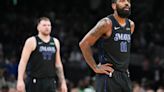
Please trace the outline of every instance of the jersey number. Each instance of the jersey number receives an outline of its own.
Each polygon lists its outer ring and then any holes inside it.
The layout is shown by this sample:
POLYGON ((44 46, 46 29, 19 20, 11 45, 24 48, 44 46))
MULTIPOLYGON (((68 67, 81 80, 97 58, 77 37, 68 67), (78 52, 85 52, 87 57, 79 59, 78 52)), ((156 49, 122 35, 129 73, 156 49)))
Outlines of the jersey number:
POLYGON ((120 44, 120 51, 123 52, 127 52, 127 42, 122 41, 120 44))
POLYGON ((42 55, 43 55, 43 59, 46 60, 51 60, 51 58, 52 54, 47 52, 43 52, 42 55))

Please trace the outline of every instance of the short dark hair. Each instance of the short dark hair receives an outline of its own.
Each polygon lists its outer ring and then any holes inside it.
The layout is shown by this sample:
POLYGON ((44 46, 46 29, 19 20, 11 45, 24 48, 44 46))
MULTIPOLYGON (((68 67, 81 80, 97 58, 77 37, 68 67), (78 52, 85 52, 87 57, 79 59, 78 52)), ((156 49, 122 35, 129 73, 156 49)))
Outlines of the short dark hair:
POLYGON ((116 3, 118 1, 116 0, 112 0, 112 3, 116 3))
POLYGON ((49 21, 51 20, 47 17, 41 17, 36 21, 36 25, 37 25, 43 20, 49 21))

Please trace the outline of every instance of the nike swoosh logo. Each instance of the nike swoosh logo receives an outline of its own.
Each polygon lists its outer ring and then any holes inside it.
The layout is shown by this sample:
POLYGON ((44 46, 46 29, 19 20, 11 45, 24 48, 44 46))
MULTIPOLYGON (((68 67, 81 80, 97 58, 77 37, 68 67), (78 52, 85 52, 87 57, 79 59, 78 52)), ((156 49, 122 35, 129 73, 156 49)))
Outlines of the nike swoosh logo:
POLYGON ((115 31, 116 30, 120 29, 120 27, 114 27, 115 31))

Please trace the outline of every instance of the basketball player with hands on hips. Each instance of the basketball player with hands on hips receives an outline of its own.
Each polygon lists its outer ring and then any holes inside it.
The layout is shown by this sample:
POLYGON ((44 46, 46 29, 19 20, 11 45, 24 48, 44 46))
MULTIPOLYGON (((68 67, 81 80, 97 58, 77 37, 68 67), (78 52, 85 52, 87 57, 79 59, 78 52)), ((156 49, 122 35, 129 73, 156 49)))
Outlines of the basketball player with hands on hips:
POLYGON ((131 36, 134 31, 134 26, 135 28, 134 22, 129 19, 128 18, 128 17, 131 13, 131 7, 130 0, 112 0, 112 5, 111 5, 114 11, 114 13, 106 17, 101 19, 85 36, 80 42, 79 44, 83 55, 87 63, 96 74, 96 92, 132 92, 131 82, 129 77, 128 68, 130 60, 130 54, 131 36), (98 46, 99 52, 98 51, 99 57, 99 64, 95 64, 97 63, 93 57, 92 49, 90 48, 97 42, 98 42, 98 46))

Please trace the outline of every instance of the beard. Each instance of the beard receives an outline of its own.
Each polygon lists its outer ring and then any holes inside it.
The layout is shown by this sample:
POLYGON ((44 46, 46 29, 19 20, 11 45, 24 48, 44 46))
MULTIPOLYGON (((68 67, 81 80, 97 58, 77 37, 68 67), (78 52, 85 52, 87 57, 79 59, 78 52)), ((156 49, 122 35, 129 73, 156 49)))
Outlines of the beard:
POLYGON ((49 30, 44 30, 42 33, 41 31, 42 35, 46 36, 50 35, 51 31, 49 30))
POLYGON ((131 8, 128 9, 130 10, 125 10, 125 7, 121 8, 123 9, 119 8, 119 6, 116 6, 116 10, 118 14, 119 17, 124 18, 128 18, 130 16, 131 12, 131 8))

